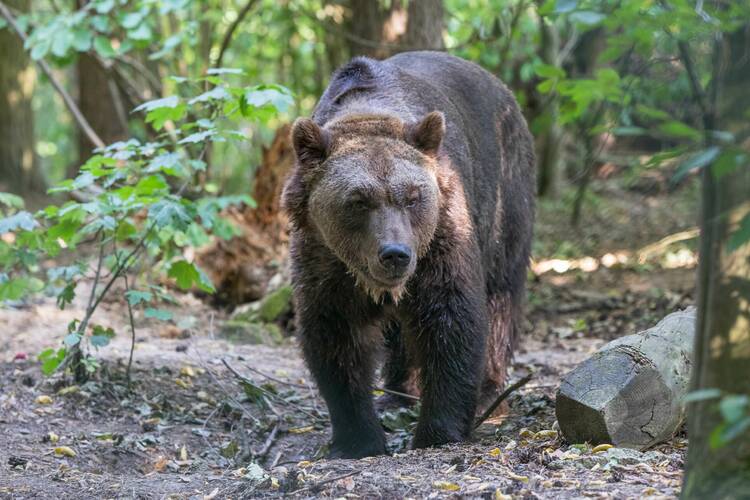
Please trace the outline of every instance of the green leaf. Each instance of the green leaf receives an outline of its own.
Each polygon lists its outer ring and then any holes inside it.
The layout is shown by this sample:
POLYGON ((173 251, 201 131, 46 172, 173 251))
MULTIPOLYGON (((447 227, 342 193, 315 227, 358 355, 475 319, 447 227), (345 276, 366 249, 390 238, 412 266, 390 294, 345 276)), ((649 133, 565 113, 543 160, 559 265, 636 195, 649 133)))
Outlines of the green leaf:
POLYGON ((171 320, 173 316, 171 312, 163 309, 147 308, 144 312, 144 316, 147 318, 154 318, 163 321, 167 321, 171 320))
POLYGON ((0 18, 0 31, 8 25, 7 21, 3 18, 0 18))
POLYGON ((185 137, 178 142, 178 144, 182 144, 197 143, 201 142, 212 136, 216 133, 214 130, 206 130, 191 134, 185 137))
POLYGON ((64 347, 56 350, 49 348, 42 351, 38 356, 39 361, 43 363, 41 369, 45 375, 50 375, 58 368, 65 358, 67 351, 64 347))
POLYGON ((91 49, 93 41, 93 36, 92 32, 87 30, 81 29, 76 29, 73 34, 73 47, 79 52, 87 52, 91 49))
POLYGON ((64 338, 63 342, 66 346, 71 347, 76 345, 80 343, 81 339, 80 335, 76 333, 70 333, 64 338))
POLYGON ((173 95, 164 98, 148 101, 140 105, 133 110, 133 112, 144 111, 152 111, 156 109, 165 108, 175 108, 180 104, 180 100, 178 96, 173 95))
POLYGON ((51 38, 47 38, 39 41, 35 43, 30 53, 31 58, 36 61, 41 59, 46 56, 50 49, 51 48, 52 40, 51 38))
POLYGON ((557 0, 554 11, 556 13, 565 13, 570 12, 576 9, 578 5, 578 0, 557 0))
POLYGON ((109 12, 114 8, 115 4, 115 0, 97 0, 95 3, 95 8, 98 14, 105 14, 109 12))
POLYGON ((99 348, 108 345, 111 339, 114 338, 115 334, 114 330, 110 327, 106 328, 100 325, 94 325, 92 335, 90 339, 90 342, 94 347, 99 348))
POLYGON ((190 289, 194 285, 207 292, 213 292, 214 288, 207 276, 194 264, 183 260, 173 262, 168 271, 168 276, 175 279, 178 286, 184 290, 190 289))
POLYGON ((177 121, 183 118, 186 113, 187 106, 183 104, 180 104, 172 109, 167 107, 155 109, 147 113, 146 120, 147 123, 152 123, 153 128, 157 131, 161 130, 167 121, 177 121))
POLYGON ((94 49, 101 57, 106 58, 110 58, 114 57, 117 53, 113 48, 110 39, 106 37, 102 36, 96 36, 94 39, 94 49))
POLYGON ((723 398, 719 404, 720 411, 725 421, 730 424, 737 422, 746 415, 750 398, 750 396, 744 395, 728 395, 723 398))
POLYGON ((534 68, 537 75, 544 78, 565 78, 565 72, 563 69, 553 65, 547 64, 539 64, 534 68))
POLYGON ((69 29, 61 29, 56 32, 52 42, 51 50, 54 56, 62 58, 66 56, 67 53, 74 41, 74 34, 69 29))
POLYGON ((146 177, 141 178, 135 186, 134 191, 136 195, 147 196, 163 191, 169 188, 169 186, 165 180, 159 175, 151 175, 146 177))
POLYGON ((695 140, 699 140, 701 136, 700 132, 684 123, 674 120, 659 125, 658 130, 665 135, 669 137, 690 139, 695 140))
POLYGON ((155 203, 149 207, 149 219, 153 220, 159 228, 171 225, 178 229, 185 229, 192 220, 191 216, 183 205, 169 198, 165 198, 155 203))
POLYGON ((56 302, 57 306, 62 310, 65 310, 66 305, 71 304, 75 297, 75 290, 77 283, 71 282, 66 285, 61 292, 57 295, 56 302))
POLYGON ((259 108, 267 106, 271 106, 280 112, 284 112, 293 104, 293 100, 288 90, 280 86, 269 86, 263 85, 249 89, 244 93, 240 102, 243 114, 247 115, 250 111, 248 107, 259 108))
POLYGON ((19 196, 10 193, 0 192, 0 204, 2 204, 12 208, 21 209, 24 207, 24 203, 23 199, 19 196))
POLYGON ((128 29, 132 29, 139 25, 143 20, 143 15, 139 12, 132 12, 125 14, 122 18, 121 24, 124 28, 128 29))
POLYGON ((234 74, 239 75, 244 73, 243 69, 233 68, 211 68, 207 70, 207 75, 211 75, 234 74))
POLYGON ((196 103, 205 102, 213 100, 226 100, 232 97, 227 91, 225 87, 221 86, 217 86, 212 89, 197 96, 189 101, 187 104, 192 105, 196 103))
POLYGON ((569 19, 574 22, 589 26, 597 24, 603 20, 606 16, 600 13, 592 11, 578 11, 570 14, 569 19))
POLYGON ((701 169, 709 165, 718 157, 722 150, 717 146, 712 146, 701 151, 693 155, 679 165, 672 179, 673 184, 682 180, 687 174, 696 169, 701 169))
POLYGON ((721 390, 713 388, 709 388, 707 389, 702 389, 691 392, 684 396, 683 401, 684 403, 688 403, 702 401, 719 398, 721 395, 721 390))
POLYGON ((130 290, 125 293, 126 298, 128 302, 131 306, 136 306, 141 303, 146 303, 150 302, 153 298, 153 294, 151 292, 147 292, 135 290, 130 290))
POLYGON ((12 215, 2 219, 0 219, 0 235, 14 231, 21 230, 32 231, 38 224, 32 214, 26 211, 20 211, 12 215))
POLYGON ((746 417, 733 423, 727 425, 725 429, 723 429, 722 436, 722 440, 725 444, 732 441, 750 429, 750 416, 746 416, 746 417))
POLYGON ((37 292, 44 288, 44 283, 39 279, 31 277, 21 277, 3 281, 0 281, 0 301, 13 300, 19 300, 26 296, 27 294, 37 292))
POLYGON ((149 41, 153 38, 153 33, 151 29, 148 24, 142 23, 139 27, 134 30, 128 31, 127 35, 130 39, 135 40, 140 42, 145 41, 149 41))

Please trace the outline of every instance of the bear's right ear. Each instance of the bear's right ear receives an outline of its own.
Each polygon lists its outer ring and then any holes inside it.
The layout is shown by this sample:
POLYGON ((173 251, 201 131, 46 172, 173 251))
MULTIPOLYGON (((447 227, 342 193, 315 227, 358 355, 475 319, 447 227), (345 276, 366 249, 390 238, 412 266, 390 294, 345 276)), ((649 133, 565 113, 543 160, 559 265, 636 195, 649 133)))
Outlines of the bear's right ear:
POLYGON ((329 151, 329 134, 313 121, 307 118, 298 118, 293 125, 291 135, 293 147, 299 163, 303 165, 316 165, 321 163, 327 158, 329 151))

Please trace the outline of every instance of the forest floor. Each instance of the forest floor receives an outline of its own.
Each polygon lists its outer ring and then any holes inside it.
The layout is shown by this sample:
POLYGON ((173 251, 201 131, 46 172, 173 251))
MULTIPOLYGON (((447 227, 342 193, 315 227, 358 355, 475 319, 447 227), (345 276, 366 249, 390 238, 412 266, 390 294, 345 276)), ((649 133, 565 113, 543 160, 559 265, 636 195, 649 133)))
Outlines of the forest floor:
POLYGON ((383 416, 394 455, 358 460, 323 460, 330 430, 324 405, 311 382, 292 337, 277 345, 252 345, 224 338, 220 328, 227 315, 189 294, 176 295, 179 303, 169 306, 176 318, 167 324, 138 315, 132 392, 126 389, 124 374, 130 346, 126 308, 120 302, 104 303, 95 322, 115 328, 119 335, 97 354, 103 366, 90 382, 76 387, 57 377, 43 378, 35 355, 44 348, 59 346, 68 322, 82 313, 83 299, 60 312, 52 298, 42 298, 0 310, 0 498, 221 498, 276 497, 427 498, 459 496, 493 498, 675 498, 679 493, 686 443, 684 433, 646 453, 616 449, 594 454, 586 444, 565 442, 555 430, 554 399, 561 376, 609 340, 650 327, 667 314, 694 302, 695 240, 660 241, 670 235, 690 236, 698 203, 697 189, 690 184, 671 194, 650 195, 605 183, 594 185, 593 207, 588 206, 580 230, 571 229, 563 202, 541 204, 527 311, 527 329, 510 372, 512 382, 533 370, 533 380, 510 397, 508 413, 483 423, 470 442, 435 449, 410 451, 407 447, 413 411, 389 412, 383 416))

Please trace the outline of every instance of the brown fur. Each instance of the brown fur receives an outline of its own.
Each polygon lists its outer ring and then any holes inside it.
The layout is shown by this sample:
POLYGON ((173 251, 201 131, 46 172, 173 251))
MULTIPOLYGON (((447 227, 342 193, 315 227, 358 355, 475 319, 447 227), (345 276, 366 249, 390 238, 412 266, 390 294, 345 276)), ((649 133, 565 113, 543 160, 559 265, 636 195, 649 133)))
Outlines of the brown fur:
POLYGON ((389 354, 383 373, 389 388, 407 392, 417 379, 423 409, 413 443, 418 447, 465 439, 471 428, 480 389, 493 396, 501 387, 518 330, 531 237, 534 180, 532 141, 512 96, 499 82, 476 66, 444 54, 411 53, 384 61, 356 60, 337 72, 311 119, 298 119, 291 134, 299 162, 284 191, 284 204, 292 220, 291 247, 299 335, 305 359, 329 407, 333 426, 333 456, 356 457, 384 452, 384 437, 370 399, 377 353, 384 341, 389 354))

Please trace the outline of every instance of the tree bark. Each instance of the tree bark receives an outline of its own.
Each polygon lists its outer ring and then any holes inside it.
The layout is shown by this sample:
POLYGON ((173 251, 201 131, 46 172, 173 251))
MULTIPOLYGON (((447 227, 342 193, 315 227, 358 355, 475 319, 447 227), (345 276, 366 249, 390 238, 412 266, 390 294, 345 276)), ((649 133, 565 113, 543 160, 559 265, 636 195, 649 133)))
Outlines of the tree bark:
MULTIPOLYGON (((750 213, 750 166, 746 161, 730 173, 717 177, 711 169, 703 171, 703 198, 700 257, 698 276, 698 311, 693 378, 691 386, 693 390, 716 388, 727 394, 750 395, 750 241, 732 251, 727 246, 739 222, 750 213)), ((686 499, 717 499, 746 498, 750 491, 750 431, 746 430, 728 444, 714 449, 710 443, 710 435, 723 421, 714 399, 694 403, 688 410, 689 449, 682 497, 686 499)), ((714 63, 718 65, 714 80, 717 91, 715 129, 732 131, 741 142, 740 147, 750 154, 750 143, 746 113, 750 106, 750 95, 747 91, 747 83, 750 79, 750 24, 730 34, 725 34, 714 63)))
MULTIPOLYGON (((76 72, 78 87, 78 106, 86 119, 97 134, 107 144, 128 138, 127 121, 128 109, 124 109, 124 100, 114 81, 96 58, 87 54, 79 54, 76 66, 76 72)), ((68 172, 69 177, 77 175, 79 167, 90 158, 95 147, 84 133, 79 133, 78 146, 78 165, 72 165, 68 172)), ((87 3, 83 0, 76 0, 79 8, 87 3)))
MULTIPOLYGON (((560 99, 556 92, 548 96, 547 112, 549 117, 547 126, 538 143, 539 168, 538 183, 538 195, 554 199, 559 198, 562 178, 562 143, 563 132, 559 119, 560 99)), ((544 17, 539 18, 541 39, 540 56, 545 64, 556 66, 559 50, 559 35, 555 26, 544 17)))
MULTIPOLYGON (((23 43, 10 28, 0 29, 0 191, 9 191, 25 197, 42 196, 45 192, 45 183, 39 167, 34 145, 34 126, 32 100, 36 78, 35 68, 23 47, 23 43)), ((9 7, 26 13, 30 6, 30 0, 13 0, 5 2, 9 7)))
POLYGON ((349 31, 348 43, 351 56, 363 55, 376 58, 386 58, 399 52, 414 50, 440 50, 444 48, 442 32, 444 27, 444 10, 442 0, 410 0, 407 6, 402 0, 392 0, 388 5, 380 0, 349 0, 349 16, 347 24, 349 31))

